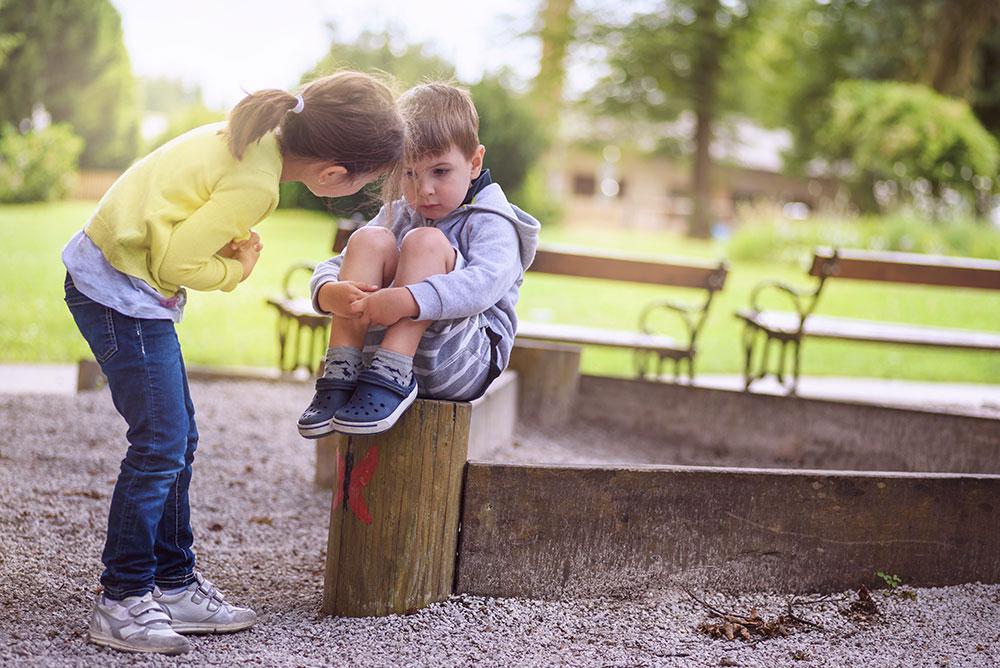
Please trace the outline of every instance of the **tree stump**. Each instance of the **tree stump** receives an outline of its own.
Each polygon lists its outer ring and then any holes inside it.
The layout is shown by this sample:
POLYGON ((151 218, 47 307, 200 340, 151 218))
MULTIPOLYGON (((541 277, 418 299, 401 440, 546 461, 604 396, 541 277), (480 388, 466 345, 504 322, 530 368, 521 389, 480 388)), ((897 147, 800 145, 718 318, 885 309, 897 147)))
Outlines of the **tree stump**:
POLYGON ((518 419, 522 422, 534 423, 544 427, 550 427, 562 425, 570 418, 576 400, 580 374, 579 367, 581 350, 578 346, 556 343, 527 340, 517 340, 511 354, 509 367, 517 372, 519 381, 518 419))
POLYGON ((340 616, 374 616, 409 612, 449 597, 453 590, 462 484, 467 454, 471 408, 468 403, 417 400, 391 431, 373 436, 338 436, 324 440, 323 448, 333 448, 334 485, 327 552, 323 612, 340 616))

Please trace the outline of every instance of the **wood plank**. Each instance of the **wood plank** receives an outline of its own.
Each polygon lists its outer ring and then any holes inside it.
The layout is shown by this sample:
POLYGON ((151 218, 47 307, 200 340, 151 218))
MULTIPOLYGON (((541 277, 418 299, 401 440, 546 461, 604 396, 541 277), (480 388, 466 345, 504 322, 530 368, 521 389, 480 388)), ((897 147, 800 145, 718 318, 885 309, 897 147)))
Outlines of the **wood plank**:
POLYGON ((1000 476, 733 469, 699 467, 579 468, 470 463, 467 468, 457 592, 478 595, 556 599, 574 596, 641 596, 653 588, 677 583, 735 591, 767 590, 836 591, 872 581, 875 569, 904 575, 908 585, 933 586, 972 582, 1000 582, 1000 532, 983 528, 995 527, 1000 506, 1000 476))
MULTIPOLYGON (((818 315, 812 315, 807 318, 803 332, 809 337, 820 338, 952 348, 987 351, 1000 351, 1000 333, 992 333, 969 330, 910 325, 818 315)), ((775 334, 792 335, 798 330, 799 316, 791 312, 776 312, 768 311, 757 313, 742 309, 737 315, 745 320, 752 322, 759 327, 775 334)))
POLYGON ((468 429, 471 409, 468 403, 418 400, 390 432, 373 436, 352 436, 329 440, 328 445, 334 447, 337 472, 333 480, 347 478, 347 508, 343 502, 343 487, 334 483, 327 554, 323 612, 343 616, 367 616, 405 613, 445 599, 452 593, 461 490, 461 465, 467 457, 468 429), (369 482, 362 486, 360 477, 367 467, 373 471, 369 482))
POLYGON ((726 270, 724 266, 684 261, 666 261, 662 259, 644 258, 606 252, 597 252, 590 249, 576 249, 571 253, 567 247, 540 246, 536 253, 535 259, 529 270, 533 272, 653 284, 709 289, 721 289, 726 277, 726 270))
MULTIPOLYGON (((939 286, 1000 290, 1000 261, 970 258, 901 253, 837 250, 836 269, 831 276, 848 279, 878 281, 939 286)), ((824 265, 834 257, 831 249, 818 249, 815 254, 809 274, 818 277, 822 274, 824 265)))
POLYGON ((518 325, 517 339, 548 341, 557 341, 581 345, 591 345, 637 349, 658 352, 685 352, 686 350, 670 337, 617 330, 605 330, 581 326, 549 323, 537 323, 520 321, 518 325))
POLYGON ((517 410, 518 423, 539 425, 545 427, 556 427, 567 422, 571 417, 576 400, 580 373, 580 348, 576 346, 521 340, 512 348, 509 367, 517 372, 520 383, 517 410))

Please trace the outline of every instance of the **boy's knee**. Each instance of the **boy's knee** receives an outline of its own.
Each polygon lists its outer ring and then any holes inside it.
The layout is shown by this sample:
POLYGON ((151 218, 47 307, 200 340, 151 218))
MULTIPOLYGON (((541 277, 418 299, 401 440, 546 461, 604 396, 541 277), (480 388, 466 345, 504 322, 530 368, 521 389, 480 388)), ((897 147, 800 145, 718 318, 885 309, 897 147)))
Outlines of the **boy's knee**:
POLYGON ((348 245, 348 253, 355 251, 361 250, 378 252, 382 253, 396 250, 396 238, 388 228, 373 226, 369 226, 358 229, 351 235, 348 245))
POLYGON ((453 252, 451 243, 440 229, 432 227, 419 227, 411 230, 404 235, 401 248, 403 252, 414 252, 422 254, 439 253, 443 255, 453 252))

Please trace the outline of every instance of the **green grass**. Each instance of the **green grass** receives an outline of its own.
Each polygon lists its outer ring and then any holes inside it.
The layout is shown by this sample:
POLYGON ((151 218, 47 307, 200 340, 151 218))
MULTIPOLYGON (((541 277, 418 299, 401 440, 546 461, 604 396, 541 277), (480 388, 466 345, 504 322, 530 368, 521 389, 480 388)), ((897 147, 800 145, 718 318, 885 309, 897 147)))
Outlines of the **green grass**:
MULTIPOLYGON (((4 206, 0 211, 0 244, 4 259, 0 267, 0 362, 70 362, 89 354, 62 302, 63 269, 58 255, 67 239, 84 224, 94 205, 89 202, 68 202, 44 205, 4 206)), ((266 246, 254 275, 233 293, 191 293, 184 321, 178 329, 189 364, 273 366, 276 358, 275 313, 263 301, 278 290, 287 267, 297 261, 326 259, 334 228, 328 216, 317 213, 281 210, 259 227, 266 246)), ((1000 331, 1000 295, 976 291, 831 281, 821 301, 820 313, 878 320, 1000 331)), ((807 375, 838 375, 971 382, 1000 383, 1000 355, 855 343, 808 341, 804 347, 804 370, 807 375)), ((529 274, 519 307, 521 318, 625 329, 635 328, 639 310, 647 301, 666 296, 683 299, 698 299, 694 291, 529 274)), ((803 287, 810 285, 801 267, 738 261, 732 265, 728 285, 715 302, 701 339, 697 371, 704 373, 738 373, 741 368, 740 325, 732 313, 747 304, 751 288, 763 278, 778 278, 803 287)), ((719 246, 660 233, 590 229, 576 230, 563 227, 543 230, 543 242, 696 258, 718 258, 724 253, 719 246)), ((631 355, 623 351, 595 349, 584 352, 584 371, 624 376, 631 372, 631 355)))

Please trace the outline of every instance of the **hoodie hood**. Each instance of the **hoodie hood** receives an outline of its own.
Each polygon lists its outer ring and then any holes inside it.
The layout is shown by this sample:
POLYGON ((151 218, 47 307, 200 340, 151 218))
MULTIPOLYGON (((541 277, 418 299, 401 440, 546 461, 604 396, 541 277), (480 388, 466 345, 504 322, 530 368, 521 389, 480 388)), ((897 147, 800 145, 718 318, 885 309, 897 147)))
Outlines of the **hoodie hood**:
MULTIPOLYGON (((439 228, 445 228, 475 212, 491 213, 500 216, 512 224, 517 233, 520 244, 520 257, 523 269, 527 270, 533 262, 541 223, 532 216, 509 202, 499 184, 490 183, 475 192, 470 202, 459 207, 446 216, 432 223, 422 222, 423 225, 432 225, 439 228)), ((410 216, 421 218, 415 210, 407 206, 410 216)), ((488 169, 483 175, 489 178, 488 169)))

